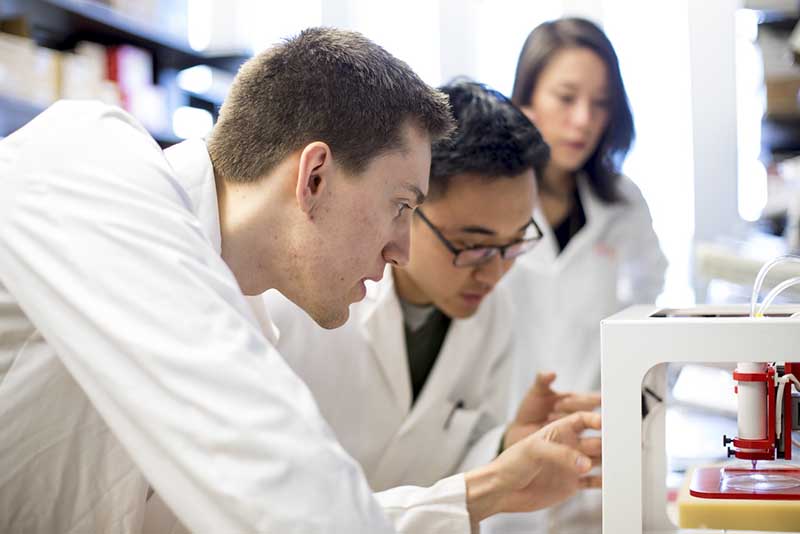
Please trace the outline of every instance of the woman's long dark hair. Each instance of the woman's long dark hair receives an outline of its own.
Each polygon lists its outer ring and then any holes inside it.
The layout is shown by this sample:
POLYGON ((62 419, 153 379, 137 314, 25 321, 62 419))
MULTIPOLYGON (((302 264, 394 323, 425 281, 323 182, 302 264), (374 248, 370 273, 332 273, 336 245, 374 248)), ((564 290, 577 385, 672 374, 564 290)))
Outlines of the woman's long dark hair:
POLYGON ((598 55, 607 66, 609 90, 609 116, 608 123, 594 151, 584 164, 583 169, 587 174, 593 191, 605 203, 619 202, 621 198, 618 188, 621 166, 635 138, 634 123, 627 95, 620 72, 618 59, 611 43, 601 29, 590 21, 580 18, 564 18, 541 24, 529 34, 519 56, 512 95, 512 102, 519 107, 529 106, 540 74, 556 53, 565 48, 586 48, 598 55))

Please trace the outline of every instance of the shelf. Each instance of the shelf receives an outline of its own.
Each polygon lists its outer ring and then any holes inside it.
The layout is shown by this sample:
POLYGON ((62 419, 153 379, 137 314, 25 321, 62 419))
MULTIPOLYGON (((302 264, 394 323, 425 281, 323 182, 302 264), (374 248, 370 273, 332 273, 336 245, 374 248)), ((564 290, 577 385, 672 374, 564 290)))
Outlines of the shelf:
POLYGON ((775 155, 782 155, 786 156, 793 155, 800 153, 800 117, 796 117, 792 118, 788 117, 783 118, 777 117, 766 117, 762 120, 761 133, 762 156, 775 155))
POLYGON ((212 53, 205 53, 192 49, 185 37, 159 30, 135 18, 93 1, 77 0, 29 0, 13 2, 13 7, 5 16, 24 17, 30 29, 31 37, 41 45, 59 49, 71 49, 78 41, 87 40, 106 45, 128 43, 150 50, 160 65, 181 68, 201 64, 208 64, 234 72, 242 63, 252 55, 248 50, 212 53))
POLYGON ((5 136, 20 128, 44 110, 45 107, 12 97, 0 94, 0 136, 5 136))
POLYGON ((798 22, 798 18, 796 15, 787 13, 777 10, 759 10, 759 26, 768 27, 778 31, 790 33, 798 22))
MULTIPOLYGON (((98 0, 0 0, 0 21, 8 21, 8 26, 18 33, 27 36, 40 46, 58 50, 72 50, 80 41, 90 41, 106 46, 129 44, 147 50, 153 57, 153 80, 169 92, 169 108, 189 104, 208 110, 214 118, 221 102, 205 98, 201 95, 192 96, 177 89, 174 78, 181 69, 203 64, 233 73, 252 55, 246 50, 209 53, 193 50, 183 32, 171 32, 113 8, 98 0)), ((0 136, 9 135, 45 109, 19 98, 0 94, 0 136)), ((182 140, 170 132, 150 132, 161 146, 169 146, 182 140)))
MULTIPOLYGON (((40 105, 23 100, 16 97, 0 94, 0 137, 9 135, 27 123, 39 114, 47 108, 40 105)), ((151 132, 152 137, 163 147, 166 147, 184 141, 170 132, 151 132)))

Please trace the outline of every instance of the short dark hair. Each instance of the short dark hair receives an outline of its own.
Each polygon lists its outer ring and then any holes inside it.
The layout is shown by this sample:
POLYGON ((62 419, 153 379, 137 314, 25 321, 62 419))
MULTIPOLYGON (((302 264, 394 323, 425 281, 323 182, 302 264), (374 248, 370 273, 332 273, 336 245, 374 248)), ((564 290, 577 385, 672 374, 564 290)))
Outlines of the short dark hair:
POLYGON ((537 129, 523 113, 513 105, 507 97, 483 84, 464 79, 457 79, 438 89, 449 97, 451 108, 456 121, 456 130, 452 136, 434 143, 432 150, 432 159, 428 199, 434 200, 445 194, 452 178, 457 175, 470 174, 489 180, 500 178, 516 177, 526 170, 531 169, 538 173, 543 169, 549 157, 549 149, 537 129))
POLYGON ((375 157, 387 151, 403 148, 402 128, 408 122, 428 133, 433 141, 448 134, 454 128, 446 96, 427 85, 407 65, 358 33, 328 28, 310 28, 252 58, 241 67, 220 112, 220 116, 208 139, 208 149, 215 171, 230 181, 254 181, 271 170, 291 153, 314 141, 326 142, 339 163, 349 171, 359 173, 375 157))
POLYGON ((609 94, 609 118, 607 126, 595 150, 587 160, 583 168, 587 173, 592 190, 604 202, 611 203, 621 201, 618 185, 622 164, 635 139, 634 121, 621 75, 617 56, 610 41, 600 28, 590 21, 582 18, 572 17, 543 23, 532 31, 525 42, 519 57, 511 100, 520 107, 529 105, 540 74, 556 53, 565 48, 583 48, 593 51, 605 64, 608 72, 609 94))

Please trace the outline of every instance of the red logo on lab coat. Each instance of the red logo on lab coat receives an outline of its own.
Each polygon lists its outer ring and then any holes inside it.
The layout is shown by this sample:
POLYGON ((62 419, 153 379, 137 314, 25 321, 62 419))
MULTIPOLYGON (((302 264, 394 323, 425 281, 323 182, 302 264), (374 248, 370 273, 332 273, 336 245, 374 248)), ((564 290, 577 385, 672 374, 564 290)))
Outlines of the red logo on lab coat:
POLYGON ((616 249, 607 244, 608 243, 600 242, 594 245, 594 249, 595 253, 600 256, 604 256, 610 258, 616 257, 616 249))

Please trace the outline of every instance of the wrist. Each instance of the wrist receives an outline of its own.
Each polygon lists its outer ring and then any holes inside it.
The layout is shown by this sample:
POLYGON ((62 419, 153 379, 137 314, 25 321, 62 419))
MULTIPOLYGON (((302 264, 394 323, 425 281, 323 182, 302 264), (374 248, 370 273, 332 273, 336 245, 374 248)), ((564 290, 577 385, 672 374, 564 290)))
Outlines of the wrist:
POLYGON ((484 466, 465 473, 466 495, 467 510, 474 530, 477 526, 479 522, 499 512, 499 502, 497 476, 494 468, 492 464, 488 464, 484 466))

